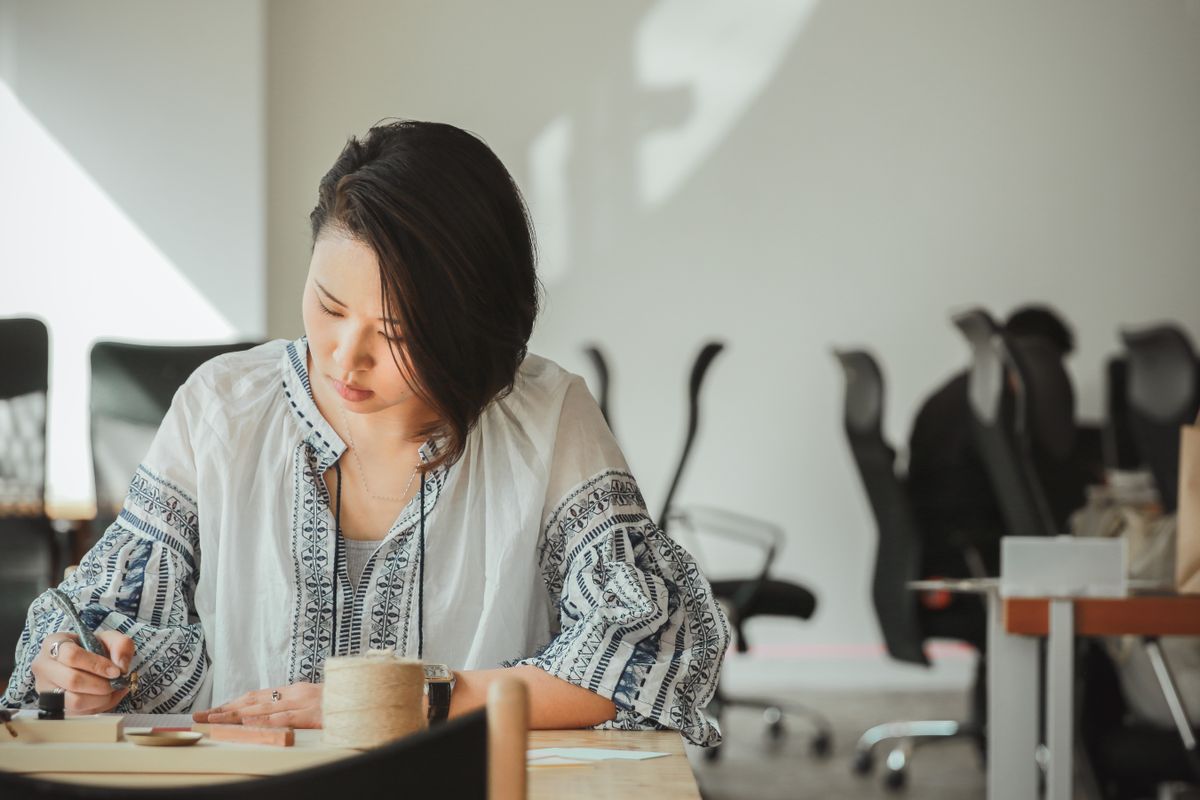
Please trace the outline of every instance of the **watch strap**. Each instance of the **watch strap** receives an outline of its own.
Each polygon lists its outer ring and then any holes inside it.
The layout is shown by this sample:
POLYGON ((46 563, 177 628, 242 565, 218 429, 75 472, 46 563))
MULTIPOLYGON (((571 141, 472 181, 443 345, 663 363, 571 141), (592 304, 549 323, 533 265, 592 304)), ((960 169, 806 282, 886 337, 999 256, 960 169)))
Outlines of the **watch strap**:
POLYGON ((428 683, 428 721, 431 726, 443 722, 448 718, 452 690, 451 683, 443 681, 437 681, 428 683))

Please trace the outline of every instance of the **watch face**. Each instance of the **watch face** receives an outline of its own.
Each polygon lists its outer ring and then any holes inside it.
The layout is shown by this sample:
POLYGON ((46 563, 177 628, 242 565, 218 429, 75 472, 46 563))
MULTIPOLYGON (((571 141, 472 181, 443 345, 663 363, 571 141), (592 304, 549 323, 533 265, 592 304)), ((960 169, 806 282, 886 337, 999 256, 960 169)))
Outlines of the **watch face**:
POLYGON ((426 664, 424 667, 424 673, 427 681, 448 681, 452 679, 452 673, 446 665, 442 664, 426 664))

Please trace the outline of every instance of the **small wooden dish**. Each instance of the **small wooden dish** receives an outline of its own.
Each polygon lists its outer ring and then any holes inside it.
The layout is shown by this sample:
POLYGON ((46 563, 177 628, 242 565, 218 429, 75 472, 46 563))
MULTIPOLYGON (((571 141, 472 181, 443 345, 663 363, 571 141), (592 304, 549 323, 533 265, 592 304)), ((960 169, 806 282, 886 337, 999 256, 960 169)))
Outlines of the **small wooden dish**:
POLYGON ((126 733, 125 738, 137 745, 144 746, 158 746, 162 747, 185 746, 190 746, 195 744, 203 738, 204 734, 198 732, 182 731, 152 733, 148 732, 140 733, 126 733))

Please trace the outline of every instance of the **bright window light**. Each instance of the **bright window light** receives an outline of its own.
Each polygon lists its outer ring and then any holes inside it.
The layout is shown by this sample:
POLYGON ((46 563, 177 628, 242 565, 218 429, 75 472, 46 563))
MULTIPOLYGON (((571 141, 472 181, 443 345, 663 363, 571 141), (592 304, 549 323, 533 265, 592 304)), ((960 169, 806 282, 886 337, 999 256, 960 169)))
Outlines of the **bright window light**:
POLYGON ((48 430, 47 501, 53 507, 84 508, 94 502, 88 435, 89 350, 96 339, 184 342, 231 340, 237 336, 234 326, 188 280, 22 104, 9 86, 0 80, 0 283, 0 316, 37 316, 47 323, 52 338, 48 430))

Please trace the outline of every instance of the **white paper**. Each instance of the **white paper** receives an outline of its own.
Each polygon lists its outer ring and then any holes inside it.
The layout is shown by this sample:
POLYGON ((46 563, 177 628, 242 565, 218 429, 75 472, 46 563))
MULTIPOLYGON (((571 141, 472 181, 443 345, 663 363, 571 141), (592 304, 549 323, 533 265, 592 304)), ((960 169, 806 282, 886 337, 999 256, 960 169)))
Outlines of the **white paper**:
POLYGON ((538 748, 527 751, 527 761, 541 763, 544 759, 555 758, 583 761, 618 760, 642 760, 666 756, 669 753, 601 748, 538 748))
POLYGON ((529 767, 550 767, 573 766, 593 766, 595 762, 575 759, 565 758, 558 756, 549 756, 527 761, 529 767))

